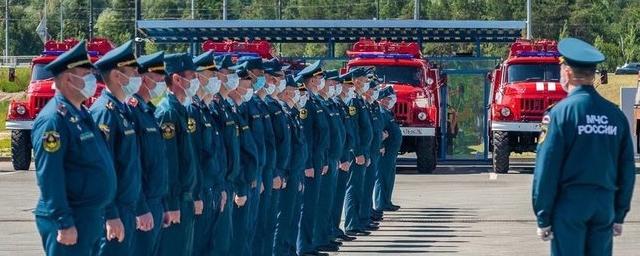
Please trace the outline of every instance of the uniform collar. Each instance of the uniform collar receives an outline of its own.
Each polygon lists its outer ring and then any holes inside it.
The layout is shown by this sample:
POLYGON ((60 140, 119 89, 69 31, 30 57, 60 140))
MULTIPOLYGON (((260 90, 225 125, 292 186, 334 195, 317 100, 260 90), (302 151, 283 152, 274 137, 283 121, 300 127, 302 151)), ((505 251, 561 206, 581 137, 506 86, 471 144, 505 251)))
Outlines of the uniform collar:
POLYGON ((594 86, 592 85, 579 85, 581 86, 576 86, 573 90, 569 92, 568 96, 571 96, 576 94, 587 93, 589 94, 596 93, 596 90, 594 86))
POLYGON ((137 100, 139 107, 145 112, 149 112, 150 109, 151 111, 152 106, 150 102, 149 103, 145 102, 143 98, 139 95, 137 93, 132 96, 137 100))
POLYGON ((56 92, 54 98, 55 96, 56 100, 62 104, 65 109, 67 115, 69 115, 73 116, 77 118, 78 116, 84 119, 85 118, 89 116, 87 112, 83 108, 81 104, 81 109, 77 109, 70 101, 59 92, 56 92))
POLYGON ((107 90, 103 90, 103 95, 112 102, 119 111, 124 111, 125 109, 124 103, 122 102, 117 98, 110 92, 107 90))
POLYGON ((168 93, 167 96, 169 104, 176 108, 176 110, 181 111, 179 112, 185 113, 186 111, 186 109, 173 93, 168 93))

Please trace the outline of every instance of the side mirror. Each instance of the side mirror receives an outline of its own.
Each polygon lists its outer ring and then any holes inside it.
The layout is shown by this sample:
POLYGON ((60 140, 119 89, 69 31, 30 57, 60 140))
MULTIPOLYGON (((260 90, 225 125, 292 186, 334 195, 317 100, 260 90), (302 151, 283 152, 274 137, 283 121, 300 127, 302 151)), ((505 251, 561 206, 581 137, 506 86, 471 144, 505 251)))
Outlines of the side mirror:
POLYGON ((14 82, 16 78, 16 68, 14 67, 10 67, 8 70, 8 79, 10 82, 14 82))
POLYGON ((603 70, 605 69, 601 70, 600 71, 600 84, 608 84, 608 74, 607 70, 603 70))
POLYGON ((493 77, 492 72, 488 72, 486 77, 487 81, 492 81, 493 77))

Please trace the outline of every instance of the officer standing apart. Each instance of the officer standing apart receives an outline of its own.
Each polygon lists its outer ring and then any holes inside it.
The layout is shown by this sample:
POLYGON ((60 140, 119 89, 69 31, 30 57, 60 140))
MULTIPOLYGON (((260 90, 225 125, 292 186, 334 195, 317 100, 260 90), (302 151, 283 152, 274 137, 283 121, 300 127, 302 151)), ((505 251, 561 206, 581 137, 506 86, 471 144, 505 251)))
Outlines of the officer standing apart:
POLYGON ((188 121, 188 115, 186 107, 190 105, 192 100, 187 94, 193 86, 198 87, 199 83, 194 73, 195 68, 191 57, 184 53, 166 55, 164 60, 167 75, 166 80, 169 91, 159 104, 155 112, 155 116, 161 128, 165 146, 168 165, 168 179, 169 185, 168 192, 164 199, 166 211, 163 221, 163 227, 158 255, 183 255, 188 256, 192 254, 193 242, 193 234, 195 209, 193 196, 196 180, 196 159, 192 144, 191 135, 193 128, 189 128, 188 121))
POLYGON ((164 52, 158 52, 150 55, 140 56, 138 60, 139 67, 138 71, 142 78, 142 85, 139 90, 128 102, 131 109, 140 148, 140 159, 142 167, 142 187, 141 194, 138 200, 136 212, 136 225, 137 229, 134 242, 134 255, 155 255, 159 244, 159 237, 162 226, 162 221, 164 210, 162 199, 167 192, 167 163, 165 157, 158 157, 166 154, 160 129, 154 115, 156 107, 150 100, 162 96, 167 88, 164 78, 164 52))
POLYGON ((40 197, 34 211, 36 225, 42 239, 45 254, 50 256, 63 255, 89 255, 103 233, 103 215, 105 206, 113 201, 116 189, 116 179, 113 163, 104 140, 82 102, 93 95, 96 90, 96 79, 91 70, 92 66, 87 56, 85 40, 81 42, 49 64, 45 68, 54 75, 56 92, 54 97, 46 104, 34 122, 31 141, 34 151, 37 183, 40 190, 40 197))
POLYGON ((92 117, 102 132, 114 162, 117 180, 117 188, 116 199, 105 209, 106 235, 101 241, 98 249, 100 255, 130 255, 133 247, 133 241, 136 228, 136 206, 141 190, 141 173, 140 152, 131 111, 126 103, 140 88, 142 79, 138 74, 138 64, 133 51, 133 40, 128 42, 110 51, 94 64, 100 72, 106 86, 101 95, 91 108, 92 117))
POLYGON ((537 220, 539 237, 545 241, 552 240, 551 249, 553 255, 612 255, 612 236, 621 235, 624 218, 629 210, 635 179, 635 168, 632 143, 629 126, 624 115, 616 106, 599 95, 593 85, 597 64, 605 60, 603 54, 589 44, 574 38, 568 38, 561 41, 558 46, 561 56, 561 87, 570 94, 555 106, 543 117, 541 133, 538 144, 533 186, 533 207, 537 220))
POLYGON ((394 211, 399 209, 400 207, 392 204, 391 197, 395 180, 395 176, 397 156, 402 143, 402 136, 400 128, 394 117, 393 108, 397 100, 393 87, 388 86, 380 91, 380 100, 382 121, 384 125, 382 149, 381 150, 381 156, 379 163, 378 171, 375 183, 374 195, 375 203, 375 211, 380 213, 384 211, 394 211))

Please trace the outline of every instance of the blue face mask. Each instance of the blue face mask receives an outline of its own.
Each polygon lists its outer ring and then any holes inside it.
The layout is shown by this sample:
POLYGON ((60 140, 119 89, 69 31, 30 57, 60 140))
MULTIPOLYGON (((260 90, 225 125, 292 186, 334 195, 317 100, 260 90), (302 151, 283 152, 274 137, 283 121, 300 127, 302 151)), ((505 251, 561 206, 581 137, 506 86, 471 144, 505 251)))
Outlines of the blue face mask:
POLYGON ((266 82, 266 78, 263 76, 258 76, 253 86, 254 91, 257 91, 261 89, 265 86, 266 82))

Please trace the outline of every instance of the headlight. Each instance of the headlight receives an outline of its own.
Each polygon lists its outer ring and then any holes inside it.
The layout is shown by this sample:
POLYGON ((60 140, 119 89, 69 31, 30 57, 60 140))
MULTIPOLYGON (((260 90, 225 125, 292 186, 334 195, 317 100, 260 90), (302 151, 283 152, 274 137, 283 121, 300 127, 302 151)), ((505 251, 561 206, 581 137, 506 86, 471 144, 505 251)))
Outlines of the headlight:
POLYGON ((503 108, 502 108, 500 112, 502 116, 507 117, 511 114, 511 112, 509 108, 505 107, 503 108))
POLYGON ((426 120, 427 118, 427 114, 423 112, 420 112, 418 115, 418 119, 422 121, 426 120))
POLYGON ((22 105, 20 105, 16 107, 16 112, 20 115, 24 115, 26 112, 26 108, 22 105))
POLYGON ((426 82, 428 86, 429 84, 430 86, 433 85, 434 81, 432 78, 427 78, 426 82))

